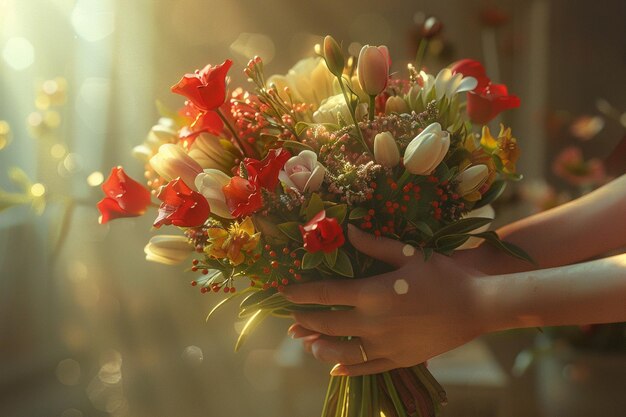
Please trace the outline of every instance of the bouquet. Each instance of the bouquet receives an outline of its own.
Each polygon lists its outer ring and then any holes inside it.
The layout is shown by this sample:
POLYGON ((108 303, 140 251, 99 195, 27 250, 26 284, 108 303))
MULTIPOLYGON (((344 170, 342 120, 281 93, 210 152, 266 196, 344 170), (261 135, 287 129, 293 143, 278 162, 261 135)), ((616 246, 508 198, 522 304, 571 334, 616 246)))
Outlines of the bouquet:
MULTIPOLYGON (((252 329, 269 316, 289 317, 292 311, 328 308, 319 305, 294 305, 281 296, 281 289, 295 283, 321 279, 356 279, 379 273, 387 267, 357 252, 344 237, 348 223, 375 235, 400 240, 428 258, 435 252, 448 254, 481 238, 520 258, 528 256, 485 228, 494 218, 487 205, 502 193, 506 181, 518 179, 514 169, 520 151, 510 129, 504 127, 494 136, 486 125, 480 134, 474 132, 472 122, 484 124, 505 109, 518 106, 520 100, 508 94, 505 86, 491 83, 479 61, 463 60, 433 76, 422 70, 421 65, 409 65, 407 79, 390 75, 391 58, 385 46, 364 46, 357 57, 346 58, 337 42, 328 35, 316 48, 317 56, 299 61, 286 75, 265 76, 261 59, 255 56, 244 69, 253 89, 230 88, 227 75, 233 63, 229 60, 185 75, 171 90, 187 99, 178 113, 163 111, 164 116, 133 153, 145 162, 146 187, 128 177, 121 167, 114 168, 103 186, 106 197, 98 203, 102 223, 118 217, 143 215, 154 197, 161 201, 153 227, 174 226, 183 234, 154 236, 145 249, 148 259, 169 264, 181 263, 194 251, 191 270, 199 275, 190 283, 204 293, 223 293, 227 295, 209 314, 231 300, 240 299, 239 317, 248 319, 235 346, 237 350, 252 329), (488 215, 476 217, 476 209, 488 215)), ((445 392, 422 363, 414 367, 361 377, 331 377, 322 416, 434 416, 446 399, 445 392)))

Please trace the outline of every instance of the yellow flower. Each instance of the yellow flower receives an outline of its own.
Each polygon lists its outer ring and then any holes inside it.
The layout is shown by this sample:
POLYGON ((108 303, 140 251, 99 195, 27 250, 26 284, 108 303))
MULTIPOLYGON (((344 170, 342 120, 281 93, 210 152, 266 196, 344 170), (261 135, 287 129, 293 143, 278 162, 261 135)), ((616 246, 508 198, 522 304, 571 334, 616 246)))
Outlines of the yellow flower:
POLYGON ((251 217, 246 217, 242 223, 233 222, 228 229, 218 227, 208 228, 209 245, 206 249, 207 254, 211 257, 218 259, 222 259, 227 258, 234 267, 244 262, 246 254, 250 254, 255 249, 259 242, 261 233, 256 233, 251 217))
POLYGON ((516 169, 516 163, 519 157, 520 153, 516 138, 512 137, 511 130, 510 128, 506 128, 501 124, 499 133, 497 139, 493 138, 487 126, 483 126, 481 141, 481 145, 495 155, 499 157, 503 164, 503 171, 507 173, 514 173, 516 169))

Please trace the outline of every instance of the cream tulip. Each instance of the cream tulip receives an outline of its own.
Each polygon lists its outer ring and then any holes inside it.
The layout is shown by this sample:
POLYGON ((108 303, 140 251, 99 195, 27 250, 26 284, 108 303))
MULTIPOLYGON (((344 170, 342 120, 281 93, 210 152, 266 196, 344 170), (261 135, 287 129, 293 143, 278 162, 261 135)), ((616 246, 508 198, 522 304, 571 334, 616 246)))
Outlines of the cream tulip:
POLYGON ((340 116, 344 122, 351 122, 351 116, 343 94, 339 94, 327 98, 319 108, 313 114, 313 120, 317 123, 323 123, 338 124, 340 116))
POLYGON ((195 179, 195 186, 199 192, 208 200, 211 213, 226 219, 230 219, 234 218, 231 214, 225 200, 223 189, 229 182, 231 178, 220 170, 214 169, 205 169, 203 173, 198 174, 195 179))
POLYGON ((385 105, 385 113, 388 114, 395 113, 400 114, 405 113, 409 113, 409 108, 406 102, 402 97, 396 96, 392 96, 388 98, 388 99, 385 105))
POLYGON ((335 94, 334 87, 335 76, 329 71, 322 58, 317 57, 315 58, 308 58, 301 60, 284 75, 274 75, 269 78, 267 82, 268 85, 274 84, 277 88, 279 95, 286 101, 290 100, 284 91, 285 86, 289 88, 291 97, 294 101, 318 105, 325 99, 335 94))
POLYGON ((447 154, 450 144, 450 136, 448 132, 442 129, 440 123, 432 123, 410 142, 406 148, 403 161, 407 170, 413 174, 420 175, 429 175, 441 162, 447 154))
POLYGON ((326 170, 324 166, 317 160, 317 155, 313 152, 309 150, 303 150, 298 155, 289 159, 285 164, 284 169, 280 171, 279 178, 282 183, 291 188, 299 190, 301 192, 314 192, 318 190, 323 182, 326 170))
POLYGON ((461 172, 457 177, 458 182, 457 191, 462 197, 479 189, 486 181, 489 175, 489 171, 487 166, 483 164, 479 164, 470 167, 461 172))
POLYGON ((383 132, 376 135, 374 139, 374 155, 375 161, 385 167, 390 168, 395 167, 400 162, 400 153, 394 137, 388 132, 383 132))
POLYGON ((198 174, 202 172, 202 168, 195 160, 185 153, 183 149, 179 146, 174 144, 165 144, 159 147, 158 153, 151 158, 149 162, 151 166, 157 173, 168 181, 180 177, 185 184, 195 190, 195 179, 198 174))
POLYGON ((188 155, 196 161, 204 169, 218 169, 225 173, 230 173, 232 168, 235 166, 235 161, 238 157, 236 148, 229 141, 207 133, 201 133, 195 140, 189 151, 188 155))
POLYGON ((143 162, 147 162, 157 153, 160 146, 167 143, 176 143, 179 139, 178 133, 175 127, 175 122, 171 119, 162 117, 151 129, 143 143, 133 148, 132 153, 134 157, 143 161, 143 162))
POLYGON ((144 250, 147 260, 168 265, 176 265, 181 263, 187 259, 194 249, 187 237, 178 235, 159 235, 151 238, 149 242, 145 247, 144 250))
POLYGON ((386 46, 375 47, 375 46, 364 45, 360 52, 357 65, 357 74, 359 83, 364 92, 370 96, 375 96, 384 91, 387 85, 389 77, 389 53, 386 46))

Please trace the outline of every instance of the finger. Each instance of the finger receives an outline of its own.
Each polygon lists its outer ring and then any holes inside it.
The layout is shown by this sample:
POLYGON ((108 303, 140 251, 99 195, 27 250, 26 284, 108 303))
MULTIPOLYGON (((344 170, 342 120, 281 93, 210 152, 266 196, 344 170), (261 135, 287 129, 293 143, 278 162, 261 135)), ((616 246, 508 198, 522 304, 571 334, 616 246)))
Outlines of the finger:
POLYGON ((316 332, 329 336, 359 336, 363 334, 364 327, 361 315, 353 310, 345 311, 322 311, 300 312, 294 312, 293 316, 297 324, 312 332, 316 332))
POLYGON ((288 330, 288 334, 290 337, 294 339, 298 339, 306 337, 315 336, 315 335, 320 336, 320 333, 311 331, 312 330, 307 329, 296 323, 292 325, 291 325, 289 329, 288 330))
POLYGON ((352 245, 359 251, 367 255, 398 268, 406 264, 416 253, 416 249, 411 245, 403 243, 399 241, 386 238, 378 238, 371 234, 360 230, 353 225, 348 225, 348 237, 352 245))
POLYGON ((286 299, 297 304, 343 305, 350 306, 354 306, 358 292, 359 284, 356 280, 332 279, 334 280, 326 280, 302 284, 295 284, 286 286, 280 291, 286 299))
POLYGON ((381 358, 382 359, 376 359, 356 365, 348 365, 338 364, 333 367, 330 372, 330 375, 335 376, 358 376, 381 373, 387 371, 398 368, 396 364, 390 360, 381 358))
MULTIPOLYGON (((363 341, 359 338, 355 338, 348 340, 342 340, 338 338, 331 338, 323 336, 311 342, 311 352, 316 359, 322 362, 329 363, 339 363, 343 365, 353 365, 365 363, 361 348, 363 341)), ((367 354, 367 359, 377 359, 375 352, 370 349, 366 350, 367 354)))

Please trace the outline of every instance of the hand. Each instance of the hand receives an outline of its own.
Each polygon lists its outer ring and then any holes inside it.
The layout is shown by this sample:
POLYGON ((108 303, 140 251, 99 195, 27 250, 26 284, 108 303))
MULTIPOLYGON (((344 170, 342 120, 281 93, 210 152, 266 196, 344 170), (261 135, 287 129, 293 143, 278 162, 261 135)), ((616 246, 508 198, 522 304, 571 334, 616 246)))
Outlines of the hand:
POLYGON ((348 375, 353 376, 383 372, 395 368, 412 366, 466 343, 485 331, 477 314, 474 283, 481 273, 459 265, 449 258, 435 253, 426 263, 420 251, 399 241, 375 237, 349 225, 348 237, 357 250, 395 267, 393 272, 362 279, 337 279, 287 286, 282 294, 293 303, 353 306, 349 310, 294 312, 295 324, 288 329, 293 338, 303 338, 306 348, 320 361, 339 364, 331 371, 331 375, 348 375), (364 362, 359 343, 369 359, 364 362), (342 336, 357 336, 346 341, 342 336))

